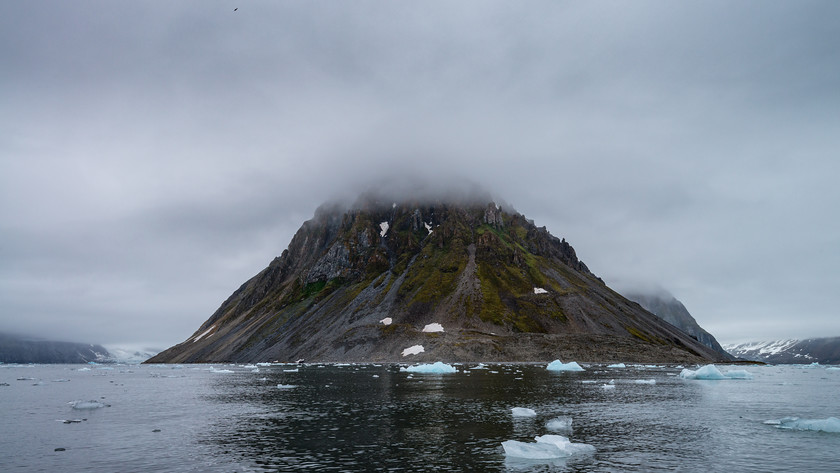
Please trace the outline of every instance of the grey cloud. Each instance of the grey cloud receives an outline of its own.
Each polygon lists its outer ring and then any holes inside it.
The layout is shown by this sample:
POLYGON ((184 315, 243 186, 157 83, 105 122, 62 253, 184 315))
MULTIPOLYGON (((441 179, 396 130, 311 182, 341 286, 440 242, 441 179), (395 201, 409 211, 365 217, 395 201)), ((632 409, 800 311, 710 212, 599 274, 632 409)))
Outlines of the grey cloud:
POLYGON ((838 7, 832 2, 706 2, 698 4, 641 1, 627 7, 598 2, 435 2, 409 3, 356 2, 248 3, 235 13, 222 3, 197 1, 166 5, 91 1, 0 4, 0 196, 0 293, 7 309, 0 316, 0 325, 64 332, 68 325, 100 342, 173 344, 187 337, 232 290, 282 252, 296 229, 324 201, 337 196, 349 200, 371 183, 408 174, 446 181, 456 176, 475 182, 575 246, 579 256, 611 285, 660 284, 676 294, 703 325, 722 340, 826 334, 832 327, 840 233, 832 204, 840 199, 835 185, 840 73, 838 7))

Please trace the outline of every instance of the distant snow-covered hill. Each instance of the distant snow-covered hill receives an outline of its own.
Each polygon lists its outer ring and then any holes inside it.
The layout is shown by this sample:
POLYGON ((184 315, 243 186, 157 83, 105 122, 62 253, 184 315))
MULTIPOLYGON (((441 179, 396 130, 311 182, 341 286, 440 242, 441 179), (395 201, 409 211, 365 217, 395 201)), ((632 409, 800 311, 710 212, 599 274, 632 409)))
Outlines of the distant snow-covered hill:
POLYGON ((800 364, 817 362, 821 364, 835 364, 840 363, 840 337, 833 337, 829 338, 815 338, 802 340, 794 339, 754 342, 724 345, 724 349, 732 355, 744 359, 775 364, 800 364))

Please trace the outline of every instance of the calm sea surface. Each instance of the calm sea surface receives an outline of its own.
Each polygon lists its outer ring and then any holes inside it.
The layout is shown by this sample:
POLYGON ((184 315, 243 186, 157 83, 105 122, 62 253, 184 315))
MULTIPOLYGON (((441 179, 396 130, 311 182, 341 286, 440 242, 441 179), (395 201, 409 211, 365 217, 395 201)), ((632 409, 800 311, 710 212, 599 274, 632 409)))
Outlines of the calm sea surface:
MULTIPOLYGON (((840 371, 823 367, 746 367, 754 379, 714 381, 680 379, 678 367, 628 366, 624 369, 584 364, 585 372, 548 372, 543 364, 488 364, 486 369, 472 369, 476 364, 456 365, 458 373, 439 375, 402 372, 399 365, 309 365, 256 366, 229 365, 137 366, 103 365, 0 365, 0 471, 120 471, 546 471, 819 472, 840 471, 840 433, 782 429, 764 422, 793 416, 805 419, 840 418, 840 371), (506 458, 501 443, 510 439, 534 443, 534 436, 561 433, 573 442, 593 445, 596 451, 562 460, 525 461, 506 458), (545 423, 557 417, 572 418, 572 430, 549 432, 545 423), (537 417, 512 417, 513 407, 533 408, 537 417)), ((720 366, 721 371, 745 368, 720 366)))

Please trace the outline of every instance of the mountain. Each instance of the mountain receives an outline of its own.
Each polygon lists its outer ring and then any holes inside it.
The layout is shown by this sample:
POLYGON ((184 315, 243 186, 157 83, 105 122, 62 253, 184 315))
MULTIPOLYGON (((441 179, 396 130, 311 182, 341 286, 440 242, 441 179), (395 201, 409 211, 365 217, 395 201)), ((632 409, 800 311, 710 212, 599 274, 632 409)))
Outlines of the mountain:
POLYGON ((554 359, 684 362, 721 359, 720 355, 611 290, 580 261, 570 243, 555 237, 509 207, 494 204, 487 195, 394 199, 369 191, 347 209, 337 204, 324 204, 302 225, 282 255, 236 290, 202 326, 185 341, 149 359, 149 363, 166 362, 345 361, 542 361, 554 359), (439 324, 444 331, 422 331, 429 324, 439 324))
POLYGON ((723 347, 731 354, 739 358, 755 361, 760 361, 773 364, 809 364, 815 362, 822 364, 840 364, 840 336, 830 338, 814 338, 802 340, 792 339, 727 345, 723 347))
POLYGON ((638 303, 646 310, 688 334, 697 341, 719 353, 728 359, 731 355, 719 344, 715 337, 701 327, 681 302, 663 288, 655 291, 643 292, 625 292, 624 295, 630 300, 638 303))
POLYGON ((86 363, 92 361, 99 361, 110 356, 109 351, 100 345, 69 342, 60 342, 34 339, 15 335, 0 333, 0 362, 7 363, 86 363))

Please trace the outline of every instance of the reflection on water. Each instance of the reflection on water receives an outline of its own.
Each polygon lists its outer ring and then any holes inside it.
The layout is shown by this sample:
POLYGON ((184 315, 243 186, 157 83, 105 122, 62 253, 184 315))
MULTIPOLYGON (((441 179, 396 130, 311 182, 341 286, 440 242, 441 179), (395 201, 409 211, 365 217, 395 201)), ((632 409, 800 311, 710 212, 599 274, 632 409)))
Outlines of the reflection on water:
POLYGON ((397 365, 311 365, 289 372, 290 366, 248 367, 231 365, 214 371, 205 366, 145 366, 108 370, 63 366, 0 367, 0 402, 5 407, 0 433, 0 471, 542 471, 546 472, 657 471, 835 471, 840 461, 840 433, 780 430, 763 421, 794 416, 812 419, 840 417, 840 372, 792 367, 751 367, 753 380, 701 381, 679 379, 677 367, 631 367, 620 369, 591 364, 585 372, 548 372, 543 365, 488 365, 486 370, 460 365, 456 374, 435 375, 400 372, 397 365), (509 439, 533 443, 535 436, 553 433, 545 424, 559 417, 572 418, 572 428, 559 433, 596 448, 595 453, 559 460, 537 462, 506 459, 500 443, 509 439), (110 405, 79 416, 67 403, 88 398, 110 405), (537 417, 513 418, 512 407, 533 408, 537 417), (85 421, 67 424, 55 420, 85 417, 85 421), (62 383, 38 380, 71 379, 62 383), (278 384, 296 386, 279 390, 278 384), (656 384, 635 382, 654 379, 656 384))
POLYGON ((747 397, 756 383, 731 384, 721 391, 701 382, 691 382, 677 378, 675 368, 650 368, 639 370, 591 369, 583 373, 549 372, 541 365, 491 365, 489 370, 472 370, 463 365, 457 374, 422 375, 399 372, 397 366, 350 366, 310 365, 296 373, 270 372, 264 382, 248 375, 217 380, 209 400, 215 404, 248 406, 240 414, 221 418, 202 441, 232 446, 237 455, 267 469, 294 470, 384 470, 493 471, 516 470, 541 471, 628 471, 671 470, 704 471, 703 462, 726 460, 744 471, 763 463, 753 452, 757 436, 767 434, 761 424, 740 422, 736 412, 743 395, 747 397), (544 424, 559 415, 575 419, 571 440, 596 446, 595 456, 540 463, 505 460, 500 443, 507 440, 533 441, 534 436, 551 433, 544 424), (539 414, 534 418, 512 418, 511 407, 529 407, 539 414), (298 385, 292 390, 271 389, 279 383, 298 385), (634 382, 639 379, 656 379, 656 384, 634 382), (600 389, 612 380, 617 389, 600 389))

